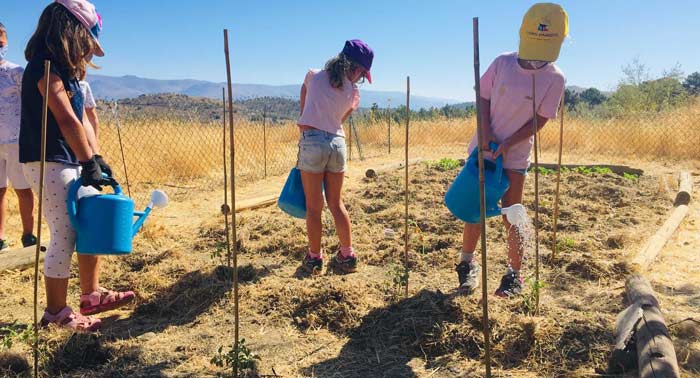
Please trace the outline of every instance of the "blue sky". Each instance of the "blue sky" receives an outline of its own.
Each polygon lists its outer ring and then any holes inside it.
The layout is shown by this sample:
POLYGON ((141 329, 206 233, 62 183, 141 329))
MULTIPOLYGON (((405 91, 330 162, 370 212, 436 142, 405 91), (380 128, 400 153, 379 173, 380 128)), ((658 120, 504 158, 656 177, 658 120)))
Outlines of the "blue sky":
MULTIPOLYGON (((515 0, 468 1, 464 0, 301 1, 279 0, 256 1, 228 0, 94 0, 104 20, 103 43, 107 55, 95 62, 103 68, 98 73, 108 75, 132 75, 162 79, 189 78, 224 82, 223 28, 229 28, 233 79, 239 83, 276 84, 294 84, 302 81, 307 68, 320 66, 339 51, 346 39, 361 38, 375 49, 375 61, 372 69, 374 85, 363 84, 365 89, 404 91, 406 75, 411 75, 412 94, 466 100, 474 99, 471 18, 478 15, 480 19, 482 72, 499 52, 517 50, 519 25, 524 13, 534 2, 515 0)), ((700 12, 700 0, 650 1, 587 0, 561 2, 570 15, 570 38, 565 42, 558 64, 566 74, 569 85, 594 86, 604 90, 613 89, 621 76, 621 67, 638 57, 655 75, 679 62, 685 74, 700 70, 700 30, 697 16, 700 12)), ((42 9, 50 1, 28 0, 1 0, 0 19, 9 29, 10 47, 9 59, 23 64, 22 51, 35 26, 42 9)))

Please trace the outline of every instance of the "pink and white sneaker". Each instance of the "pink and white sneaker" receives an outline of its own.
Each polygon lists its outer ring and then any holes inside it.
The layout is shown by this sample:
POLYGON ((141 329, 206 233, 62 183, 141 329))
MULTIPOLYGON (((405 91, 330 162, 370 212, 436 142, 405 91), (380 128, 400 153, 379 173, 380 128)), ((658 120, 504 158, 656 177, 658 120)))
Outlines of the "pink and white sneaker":
POLYGON ((134 291, 116 292, 101 287, 97 290, 89 294, 84 294, 80 296, 80 313, 83 315, 91 315, 115 309, 124 305, 125 305, 134 300, 135 296, 134 291))
POLYGON ((73 329, 73 330, 81 332, 96 332, 101 326, 101 320, 93 317, 85 316, 79 313, 74 312, 70 307, 66 306, 56 314, 52 314, 47 311, 45 311, 40 323, 40 327, 47 327, 51 324, 55 324, 60 327, 73 329))

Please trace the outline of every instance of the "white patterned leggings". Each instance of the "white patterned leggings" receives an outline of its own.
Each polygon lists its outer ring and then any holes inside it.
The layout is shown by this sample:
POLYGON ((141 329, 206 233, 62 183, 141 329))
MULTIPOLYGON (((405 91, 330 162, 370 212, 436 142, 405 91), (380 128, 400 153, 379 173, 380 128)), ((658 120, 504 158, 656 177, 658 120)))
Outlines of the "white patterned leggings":
MULTIPOLYGON (((50 244, 45 256, 44 267, 44 275, 48 277, 66 279, 70 277, 71 258, 75 248, 76 234, 70 222, 67 211, 66 199, 70 185, 80 176, 80 167, 66 165, 61 163, 47 162, 45 166, 45 172, 43 201, 43 214, 50 231, 50 244)), ((40 162, 23 163, 24 174, 37 196, 39 192, 40 168, 40 162)), ((79 195, 99 193, 92 187, 86 188, 82 187, 79 195)))

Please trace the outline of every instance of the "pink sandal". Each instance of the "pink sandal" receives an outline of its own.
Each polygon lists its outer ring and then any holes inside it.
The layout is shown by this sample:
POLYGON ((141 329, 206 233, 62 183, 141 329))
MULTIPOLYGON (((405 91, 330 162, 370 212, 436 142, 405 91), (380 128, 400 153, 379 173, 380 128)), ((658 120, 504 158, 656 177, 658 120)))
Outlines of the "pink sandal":
POLYGON ((85 316, 79 313, 74 312, 70 307, 65 307, 55 315, 45 311, 40 323, 41 327, 47 327, 51 324, 55 324, 61 327, 69 328, 81 332, 94 332, 100 328, 101 324, 101 320, 93 317, 85 316))
POLYGON ((100 287, 98 290, 91 293, 81 295, 80 300, 80 313, 84 315, 91 315, 115 309, 124 305, 132 301, 135 297, 134 291, 116 292, 100 287))

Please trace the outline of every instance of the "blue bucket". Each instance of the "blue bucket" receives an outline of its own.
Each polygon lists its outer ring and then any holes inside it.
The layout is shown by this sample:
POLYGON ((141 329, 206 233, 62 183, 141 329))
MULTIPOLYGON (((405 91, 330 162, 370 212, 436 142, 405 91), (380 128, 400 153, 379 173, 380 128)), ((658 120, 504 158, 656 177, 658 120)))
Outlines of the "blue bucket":
POLYGON ((294 217, 304 219, 306 218, 306 201, 301 176, 301 171, 295 167, 291 170, 277 202, 280 209, 286 213, 294 217))
MULTIPOLYGON (((473 224, 480 223, 480 200, 478 157, 478 151, 476 147, 469 156, 464 166, 446 193, 444 203, 451 213, 464 222, 473 224)), ((509 180, 503 173, 503 155, 499 155, 495 162, 484 160, 485 169, 484 170, 486 217, 492 217, 502 214, 498 203, 509 187, 509 180)), ((491 143, 490 147, 494 152, 498 147, 495 143, 491 143)))

